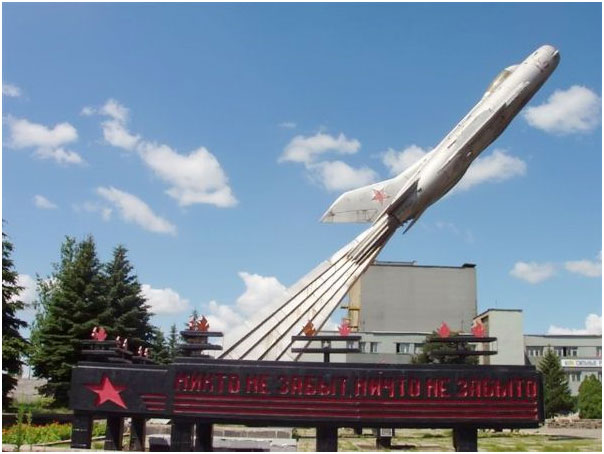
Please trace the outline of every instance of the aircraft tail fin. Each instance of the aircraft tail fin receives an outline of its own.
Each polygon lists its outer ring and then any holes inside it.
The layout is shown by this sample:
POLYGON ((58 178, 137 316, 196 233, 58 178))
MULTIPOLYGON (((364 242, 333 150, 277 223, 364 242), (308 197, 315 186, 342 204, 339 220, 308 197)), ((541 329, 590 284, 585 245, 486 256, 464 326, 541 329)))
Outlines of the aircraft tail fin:
POLYGON ((387 196, 383 190, 378 189, 384 183, 376 183, 366 186, 348 191, 339 196, 322 216, 321 222, 328 223, 368 223, 373 222, 382 210, 382 205, 385 205, 387 196))

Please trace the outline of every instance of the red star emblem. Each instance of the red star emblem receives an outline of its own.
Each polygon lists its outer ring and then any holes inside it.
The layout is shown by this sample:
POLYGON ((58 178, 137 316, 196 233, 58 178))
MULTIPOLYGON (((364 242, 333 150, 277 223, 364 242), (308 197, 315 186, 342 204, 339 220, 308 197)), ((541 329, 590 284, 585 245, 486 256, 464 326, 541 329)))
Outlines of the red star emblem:
POLYGON ((127 407, 119 393, 127 388, 124 386, 117 386, 112 383, 108 377, 104 375, 99 385, 89 384, 91 385, 85 385, 85 387, 96 393, 97 397, 95 402, 95 406, 99 406, 108 401, 110 401, 122 408, 126 409, 127 407))
POLYGON ((383 189, 379 190, 373 189, 374 194, 372 200, 377 200, 382 206, 385 199, 390 198, 383 189))

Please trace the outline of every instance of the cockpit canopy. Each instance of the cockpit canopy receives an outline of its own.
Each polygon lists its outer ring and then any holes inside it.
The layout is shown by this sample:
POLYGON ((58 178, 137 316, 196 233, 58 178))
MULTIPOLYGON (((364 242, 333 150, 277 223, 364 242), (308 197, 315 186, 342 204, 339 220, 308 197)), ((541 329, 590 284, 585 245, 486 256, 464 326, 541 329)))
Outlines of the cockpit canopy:
POLYGON ((501 71, 495 78, 488 87, 484 95, 485 97, 495 91, 497 87, 503 83, 503 81, 509 77, 519 65, 515 65, 508 67, 501 71))

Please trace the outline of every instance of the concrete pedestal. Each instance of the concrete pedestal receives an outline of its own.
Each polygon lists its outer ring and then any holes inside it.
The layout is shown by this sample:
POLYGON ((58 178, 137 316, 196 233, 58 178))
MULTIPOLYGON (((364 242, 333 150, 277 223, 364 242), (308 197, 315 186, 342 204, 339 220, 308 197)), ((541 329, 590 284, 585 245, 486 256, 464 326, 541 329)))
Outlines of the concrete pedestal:
POLYGON ((318 426, 316 429, 316 452, 336 452, 338 449, 338 426, 318 426))

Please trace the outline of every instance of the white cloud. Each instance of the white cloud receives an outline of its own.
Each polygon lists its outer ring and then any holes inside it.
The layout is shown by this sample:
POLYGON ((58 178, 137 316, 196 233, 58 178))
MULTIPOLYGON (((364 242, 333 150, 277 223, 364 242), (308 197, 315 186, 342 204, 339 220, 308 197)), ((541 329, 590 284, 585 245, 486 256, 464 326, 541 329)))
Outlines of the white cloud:
POLYGON ((279 127, 286 129, 292 129, 296 128, 297 124, 294 122, 283 122, 279 124, 279 127))
POLYGON ((56 125, 52 128, 39 124, 33 123, 25 119, 19 119, 9 116, 7 121, 11 131, 10 145, 15 148, 41 147, 46 148, 55 148, 74 141, 78 138, 76 129, 70 123, 61 123, 56 125))
POLYGON ((519 158, 508 155, 504 150, 495 149, 493 153, 485 157, 479 157, 469 168, 457 186, 458 190, 466 190, 474 186, 487 182, 501 182, 517 176, 522 176, 526 174, 527 164, 519 158))
POLYGON ((130 133, 122 122, 115 120, 107 120, 102 123, 103 134, 106 141, 113 146, 125 149, 130 151, 134 149, 140 139, 140 135, 134 135, 130 133))
POLYGON ((296 136, 288 143, 279 159, 279 162, 297 162, 307 164, 314 162, 317 156, 327 152, 334 152, 340 154, 353 154, 359 151, 361 145, 359 141, 355 139, 347 139, 345 135, 341 133, 336 137, 320 132, 313 136, 307 137, 300 135, 296 136))
POLYGON ((76 129, 70 123, 60 123, 51 128, 31 122, 26 119, 19 119, 9 116, 6 121, 10 129, 10 133, 9 146, 17 149, 30 148, 34 148, 36 156, 45 159, 53 159, 58 162, 64 164, 82 164, 84 161, 78 153, 64 149, 62 146, 77 140, 78 136, 76 129))
POLYGON ((150 306, 150 311, 154 314, 168 314, 181 313, 188 310, 190 306, 188 300, 180 296, 177 292, 170 288, 153 288, 147 284, 142 284, 141 289, 142 293, 150 306))
POLYGON ((96 113, 96 110, 92 107, 88 106, 84 106, 86 107, 83 107, 80 113, 80 115, 86 116, 90 116, 96 113))
MULTIPOLYGON (((124 106, 114 99, 110 99, 97 111, 100 114, 111 118, 101 123, 104 139, 113 146, 132 151, 140 141, 141 137, 129 132, 126 126, 129 118, 129 109, 124 106)), ((91 114, 96 112, 95 108, 85 107, 82 112, 83 114, 85 108, 86 112, 91 114)))
POLYGON ((516 263, 510 273, 513 276, 532 284, 536 284, 547 280, 555 274, 555 266, 550 263, 544 263, 540 264, 535 262, 523 262, 521 261, 516 263))
POLYGON ((17 86, 13 84, 3 82, 2 87, 2 93, 4 96, 13 97, 20 97, 22 93, 20 88, 17 86))
POLYGON ((231 331, 235 328, 242 325, 245 319, 229 305, 224 305, 212 300, 208 305, 208 310, 209 312, 206 317, 212 330, 227 333, 231 331))
POLYGON ((208 305, 208 311, 207 318, 212 328, 226 332, 232 331, 238 328, 253 315, 264 310, 277 301, 283 298, 286 293, 286 287, 281 284, 275 277, 268 277, 246 272, 238 272, 245 285, 245 291, 237 299, 235 305, 220 304, 215 301, 211 301, 208 305))
POLYGON ((565 269, 570 272, 580 274, 587 277, 598 277, 602 276, 602 250, 598 255, 598 259, 594 261, 588 260, 587 259, 575 261, 569 261, 565 262, 565 269))
POLYGON ((307 137, 300 135, 293 138, 286 146, 283 153, 279 158, 279 162, 295 162, 304 164, 310 179, 318 183, 328 190, 333 191, 339 191, 351 189, 372 183, 378 178, 376 172, 366 166, 355 168, 340 160, 333 161, 317 160, 323 153, 334 152, 340 154, 353 154, 359 151, 361 144, 357 139, 347 139, 345 135, 341 133, 336 137, 330 135, 323 132, 319 132, 313 136, 307 137))
POLYGON ((216 157, 202 146, 188 155, 182 155, 176 152, 166 145, 161 145, 145 142, 139 148, 140 155, 145 163, 162 179, 173 186, 166 193, 176 199, 181 207, 197 203, 203 203, 212 204, 219 207, 230 207, 238 204, 228 183, 228 179, 216 157))
POLYGON ((286 287, 280 283, 276 277, 268 277, 246 272, 238 272, 239 276, 243 281, 246 287, 244 293, 237 298, 237 306, 244 314, 249 315, 255 314, 259 310, 266 306, 270 306, 275 301, 283 297, 286 291, 286 287))
POLYGON ((73 151, 67 150, 61 147, 61 148, 52 149, 44 148, 40 148, 35 151, 35 155, 42 159, 52 159, 61 164, 84 164, 84 161, 81 156, 77 153, 73 151))
POLYGON ((125 221, 134 223, 147 230, 158 233, 176 234, 176 227, 171 223, 163 218, 156 215, 146 203, 137 197, 129 193, 117 189, 113 187, 98 187, 97 192, 101 197, 114 204, 116 208, 120 211, 121 216, 125 221))
POLYGON ((35 280, 30 275, 26 274, 19 274, 17 280, 17 285, 24 288, 19 294, 19 299, 28 306, 33 305, 37 300, 37 284, 35 280))
POLYGON ((602 317, 595 314, 589 314, 585 320, 585 328, 579 329, 573 329, 555 326, 556 325, 551 325, 548 330, 548 334, 557 335, 581 335, 585 334, 602 335, 602 317))
POLYGON ((313 164, 308 167, 314 179, 319 181, 327 190, 334 191, 342 191, 356 188, 373 183, 377 178, 377 173, 368 167, 354 168, 341 161, 326 161, 313 164))
POLYGON ((57 205, 53 203, 43 196, 41 195, 35 195, 34 198, 34 203, 36 207, 43 209, 56 209, 57 205))
POLYGON ((383 154, 382 159, 383 164, 389 169, 390 174, 397 175, 401 173, 423 157, 428 151, 414 144, 413 144, 400 151, 397 151, 391 148, 389 149, 383 154))
POLYGON ((180 154, 167 145, 154 143, 149 141, 143 140, 141 136, 130 133, 126 127, 126 123, 129 117, 128 109, 111 98, 98 112, 111 118, 101 123, 105 140, 112 145, 128 150, 135 150, 146 165, 152 169, 159 178, 172 186, 165 192, 178 201, 179 205, 184 206, 200 203, 210 204, 220 207, 231 207, 236 205, 237 201, 228 182, 228 178, 216 157, 203 146, 186 155, 180 154))
POLYGON ((601 117, 601 98, 594 92, 583 86, 575 85, 566 90, 557 90, 548 98, 547 102, 539 106, 527 108, 524 114, 525 119, 533 127, 552 133, 567 134, 585 132, 592 130, 598 125, 601 117))
POLYGON ((99 112, 103 115, 108 116, 119 122, 124 123, 128 121, 129 115, 129 109, 124 106, 114 99, 110 99, 100 108, 99 112))
POLYGON ((71 207, 77 212, 84 211, 92 213, 96 213, 96 212, 100 213, 103 220, 106 221, 110 220, 111 216, 113 210, 109 207, 100 204, 87 201, 81 205, 75 204, 71 207))

